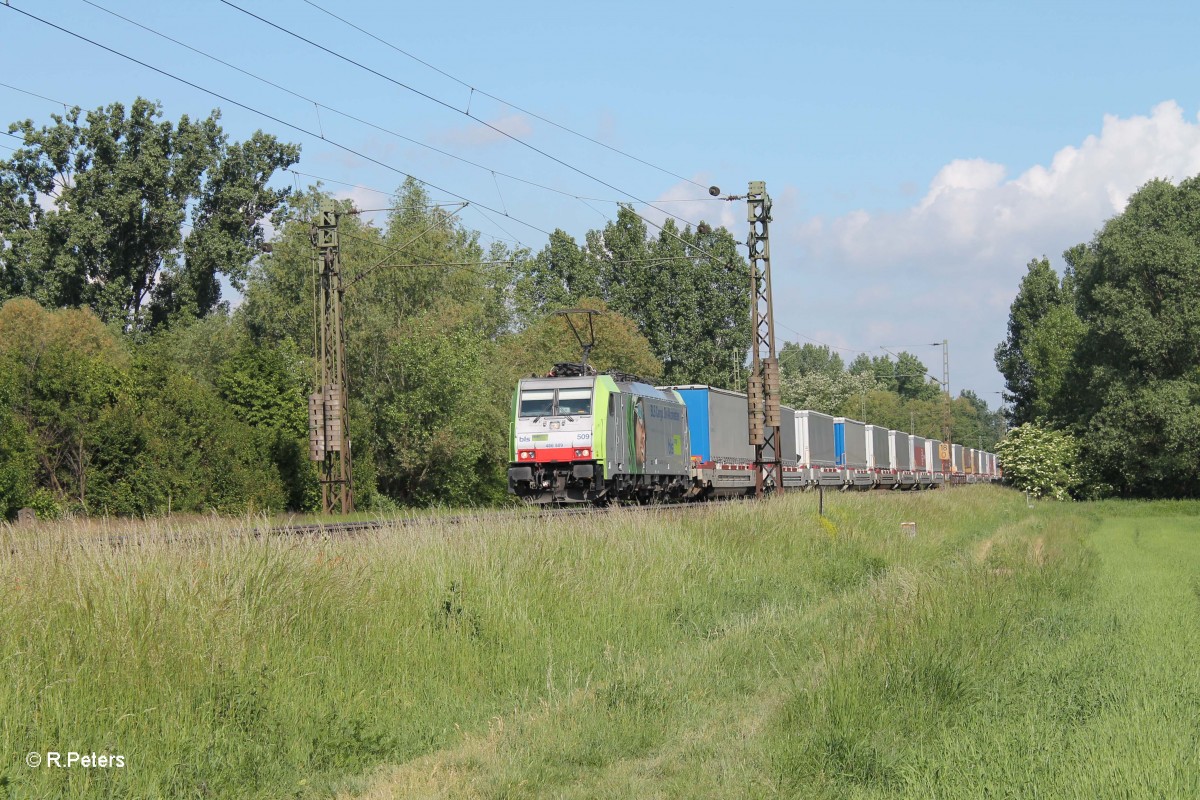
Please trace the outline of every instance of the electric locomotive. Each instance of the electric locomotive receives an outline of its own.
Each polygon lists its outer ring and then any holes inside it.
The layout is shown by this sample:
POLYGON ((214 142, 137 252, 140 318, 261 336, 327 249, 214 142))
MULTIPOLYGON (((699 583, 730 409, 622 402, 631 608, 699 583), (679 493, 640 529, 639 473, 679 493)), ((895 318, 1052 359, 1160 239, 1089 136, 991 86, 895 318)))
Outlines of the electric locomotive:
POLYGON ((559 364, 546 376, 521 379, 514 395, 510 431, 509 491, 533 504, 633 502, 644 503, 683 498, 690 490, 690 446, 686 405, 675 390, 659 389, 631 375, 619 373, 598 374, 577 364, 559 364))

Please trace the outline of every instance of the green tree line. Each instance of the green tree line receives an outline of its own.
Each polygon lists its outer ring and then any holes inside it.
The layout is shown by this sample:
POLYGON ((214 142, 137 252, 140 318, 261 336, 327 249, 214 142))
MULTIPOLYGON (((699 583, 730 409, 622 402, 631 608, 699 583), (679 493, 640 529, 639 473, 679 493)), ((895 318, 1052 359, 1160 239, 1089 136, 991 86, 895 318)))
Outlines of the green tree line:
POLYGON ((1133 195, 1124 211, 1106 222, 1090 241, 1070 248, 1063 254, 1066 265, 1060 277, 1045 258, 1031 260, 1011 307, 1007 337, 996 349, 996 364, 1005 377, 1013 424, 1065 433, 1078 445, 1070 489, 1083 496, 1192 497, 1200 495, 1200 304, 1200 178, 1189 178, 1176 185, 1166 180, 1152 180, 1133 195))
MULTIPOLYGON (((242 143, 228 139, 216 111, 203 119, 164 120, 160 105, 139 98, 134 103, 54 115, 44 126, 27 119, 8 128, 23 141, 0 171, 0 514, 28 505, 49 516, 67 511, 122 514, 314 508, 318 495, 317 472, 307 457, 307 394, 313 389, 313 252, 309 219, 329 193, 320 187, 272 189, 272 176, 298 162, 300 149, 259 131, 242 143), (238 291, 236 308, 222 294, 222 285, 238 291)), ((346 301, 351 426, 359 504, 369 509, 404 504, 495 502, 504 496, 509 402, 516 378, 580 356, 579 346, 557 309, 578 306, 599 309, 592 363, 663 381, 728 383, 737 371, 749 337, 748 304, 740 301, 747 267, 725 229, 667 226, 653 235, 630 207, 579 243, 557 230, 541 251, 486 243, 411 180, 399 188, 385 222, 364 223, 344 201, 340 221, 346 301)))
MULTIPOLYGON (((8 127, 23 141, 0 170, 0 515, 30 505, 46 517, 65 512, 145 515, 178 512, 312 510, 319 499, 317 470, 307 453, 307 396, 314 388, 314 252, 309 219, 330 194, 320 186, 278 188, 278 173, 299 161, 300 149, 260 131, 239 143, 224 134, 217 111, 202 119, 165 120, 160 105, 140 99, 87 111, 72 109, 39 126, 29 119, 8 127)), ((580 357, 580 346, 557 310, 575 307, 601 309, 591 361, 599 369, 618 368, 661 383, 733 386, 744 373, 750 327, 746 264, 730 231, 705 225, 652 228, 629 206, 578 241, 557 229, 539 251, 486 240, 411 179, 398 188, 385 220, 369 223, 341 200, 339 222, 345 293, 350 429, 354 445, 357 506, 380 509, 399 505, 496 503, 505 498, 509 403, 516 379, 580 357)), ((846 413, 902 429, 940 430, 941 408, 918 360, 855 362, 818 398, 816 370, 785 368, 791 391, 804 380, 811 408, 835 399, 846 413)), ((985 406, 966 393, 955 400, 956 427, 986 446, 994 438, 985 406)))

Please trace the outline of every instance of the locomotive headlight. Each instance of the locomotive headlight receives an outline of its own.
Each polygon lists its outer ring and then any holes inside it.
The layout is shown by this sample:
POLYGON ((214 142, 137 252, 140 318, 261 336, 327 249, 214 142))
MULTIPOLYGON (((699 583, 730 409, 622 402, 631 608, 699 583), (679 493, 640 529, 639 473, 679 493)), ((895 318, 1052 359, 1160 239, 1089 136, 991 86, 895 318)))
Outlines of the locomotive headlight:
POLYGON ((534 459, 535 455, 535 451, 520 451, 519 456, 521 459, 530 460, 534 459))
POLYGON ((590 448, 582 448, 580 449, 576 449, 574 452, 575 457, 580 458, 591 458, 591 452, 590 448))

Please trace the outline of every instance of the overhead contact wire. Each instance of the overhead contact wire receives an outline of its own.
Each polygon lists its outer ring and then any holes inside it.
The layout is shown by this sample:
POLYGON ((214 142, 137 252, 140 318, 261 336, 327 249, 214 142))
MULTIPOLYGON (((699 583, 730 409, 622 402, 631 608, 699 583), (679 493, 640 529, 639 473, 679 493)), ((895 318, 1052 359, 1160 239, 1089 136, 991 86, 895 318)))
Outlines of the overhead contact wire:
MULTIPOLYGON (((465 116, 512 141, 554 162, 664 215, 691 226, 695 226, 691 221, 673 214, 567 162, 540 148, 484 120, 466 113, 461 109, 447 102, 318 43, 276 23, 239 6, 229 0, 219 0, 224 4, 275 29, 309 45, 454 112, 465 116)), ((643 220, 657 228, 663 227, 643 217, 643 220)))
MULTIPOLYGON (((340 116, 430 151, 482 170, 550 192, 573 198, 579 197, 575 193, 549 186, 524 178, 499 171, 408 136, 340 109, 321 103, 314 99, 220 58, 205 51, 109 9, 91 0, 81 0, 86 4, 185 49, 314 106, 322 140, 326 139, 320 114, 321 107, 340 116)), ((605 202, 622 202, 597 198, 587 198, 605 202)), ((688 198, 687 201, 705 200, 711 198, 688 198)))
MULTIPOLYGON (((164 76, 300 133, 323 141, 343 151, 408 178, 412 178, 429 187, 466 202, 477 203, 469 198, 412 175, 400 169, 331 139, 323 138, 317 133, 207 88, 70 30, 10 4, 6 3, 3 7, 46 25, 164 76)), ((551 235, 548 231, 514 216, 508 216, 514 220, 545 235, 551 235)), ((482 203, 477 204, 498 213, 495 209, 482 203)))
POLYGON ((470 90, 466 114, 470 116, 471 99, 476 92, 506 106, 601 147, 670 176, 704 189, 708 188, 696 181, 612 146, 480 89, 469 83, 393 44, 350 21, 318 5, 310 0, 302 0, 308 5, 335 19, 399 53, 454 81, 470 90))

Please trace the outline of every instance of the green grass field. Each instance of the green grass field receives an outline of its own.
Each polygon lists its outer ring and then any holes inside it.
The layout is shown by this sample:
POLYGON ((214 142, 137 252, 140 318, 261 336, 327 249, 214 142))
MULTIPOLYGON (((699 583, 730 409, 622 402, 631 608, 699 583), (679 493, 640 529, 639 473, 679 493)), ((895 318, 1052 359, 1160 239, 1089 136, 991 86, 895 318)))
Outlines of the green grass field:
MULTIPOLYGON (((613 513, 548 521, 499 515, 465 527, 432 521, 347 542, 250 538, 253 522, 188 522, 189 543, 116 548, 97 538, 98 526, 62 525, 0 531, 0 665, 0 797, 339 798, 1125 797, 1200 797, 1200 504, 1027 504, 1017 493, 982 486, 910 495, 827 496, 828 519, 817 519, 815 495, 792 495, 761 504, 721 504, 683 514, 613 513), (124 754, 124 768, 29 768, 25 754, 50 750, 124 754), (918 522, 915 539, 900 534, 901 521, 918 522)), ((180 532, 160 521, 154 534, 180 532)))

